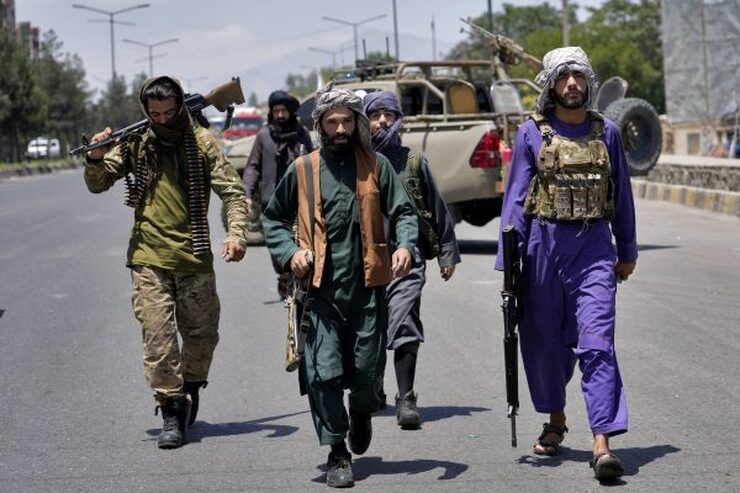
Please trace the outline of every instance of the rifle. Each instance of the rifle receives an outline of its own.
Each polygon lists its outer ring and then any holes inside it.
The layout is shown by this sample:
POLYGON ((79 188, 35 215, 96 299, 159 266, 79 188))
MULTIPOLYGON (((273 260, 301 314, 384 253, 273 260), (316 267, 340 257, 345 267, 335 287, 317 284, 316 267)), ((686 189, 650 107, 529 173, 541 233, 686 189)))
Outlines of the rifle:
MULTIPOLYGON (((245 102, 239 78, 232 78, 232 80, 213 89, 205 96, 198 94, 184 94, 184 103, 190 113, 202 127, 207 128, 211 125, 201 111, 212 105, 220 112, 227 111, 226 129, 230 126, 235 104, 240 104, 245 102)), ((94 149, 107 146, 120 141, 127 141, 131 136, 141 134, 149 128, 150 123, 148 119, 144 119, 114 132, 104 140, 91 142, 84 134, 81 138, 83 145, 70 151, 71 156, 82 154, 94 149)))
MULTIPOLYGON (((286 352, 285 367, 286 371, 291 372, 297 369, 304 354, 305 343, 308 329, 308 316, 312 308, 313 300, 309 295, 311 277, 310 273, 303 279, 299 279, 291 273, 290 280, 289 294, 286 300, 289 312, 288 331, 286 342, 286 352)), ((309 252, 309 263, 313 264, 313 254, 309 252)))
POLYGON ((516 330, 520 320, 521 309, 520 276, 520 270, 521 262, 518 250, 518 234, 516 228, 512 225, 507 225, 504 229, 502 235, 504 263, 504 285, 501 293, 503 301, 502 306, 504 321, 504 342, 505 374, 507 401, 507 416, 511 421, 511 447, 517 447, 516 426, 516 417, 519 408, 518 385, 518 335, 516 330))

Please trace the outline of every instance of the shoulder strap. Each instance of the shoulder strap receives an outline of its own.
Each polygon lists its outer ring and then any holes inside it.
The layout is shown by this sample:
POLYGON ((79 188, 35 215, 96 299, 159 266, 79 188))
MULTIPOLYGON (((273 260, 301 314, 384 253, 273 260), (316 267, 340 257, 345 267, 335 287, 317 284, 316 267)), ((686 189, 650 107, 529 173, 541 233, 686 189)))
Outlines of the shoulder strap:
POLYGON ((549 147, 550 143, 551 144, 554 133, 550 121, 543 115, 536 112, 531 115, 531 118, 535 123, 541 134, 543 139, 549 147))
POLYGON ((310 233, 310 243, 313 244, 315 216, 314 195, 314 186, 312 160, 309 155, 300 156, 303 161, 304 167, 304 173, 306 181, 306 190, 309 207, 308 208, 310 227, 309 225, 310 233))
POLYGON ((591 119, 591 134, 593 140, 600 139, 604 136, 604 128, 605 124, 603 115, 597 111, 593 110, 588 110, 588 113, 591 119))

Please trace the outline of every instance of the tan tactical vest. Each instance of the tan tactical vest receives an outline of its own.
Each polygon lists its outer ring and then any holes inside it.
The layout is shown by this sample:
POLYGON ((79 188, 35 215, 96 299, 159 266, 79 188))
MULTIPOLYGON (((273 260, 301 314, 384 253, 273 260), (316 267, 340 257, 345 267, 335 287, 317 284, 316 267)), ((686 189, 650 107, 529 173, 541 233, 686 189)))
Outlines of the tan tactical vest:
POLYGON ((603 218, 609 219, 613 216, 614 204, 610 162, 607 148, 602 139, 604 134, 604 118, 596 111, 588 111, 591 121, 590 134, 582 138, 570 139, 555 134, 548 119, 542 115, 536 113, 531 116, 541 133, 543 141, 539 156, 537 173, 530 182, 527 196, 524 205, 525 214, 534 215, 540 218, 564 221, 584 221, 603 218))
MULTIPOLYGON (((365 287, 373 287, 387 284, 392 280, 391 261, 389 246, 385 237, 376 158, 375 154, 358 147, 356 151, 356 165, 357 169, 356 192, 358 198, 361 236, 363 251, 364 275, 365 287)), ((306 248, 314 251, 314 264, 312 286, 316 288, 320 287, 326 255, 327 241, 325 220, 322 207, 320 183, 320 150, 315 150, 308 156, 311 163, 311 179, 307 175, 307 170, 302 158, 296 160, 298 184, 298 235, 301 248, 306 248), (313 188, 313 204, 309 204, 307 189, 311 184, 313 188), (310 226, 313 218, 313 228, 310 226)))

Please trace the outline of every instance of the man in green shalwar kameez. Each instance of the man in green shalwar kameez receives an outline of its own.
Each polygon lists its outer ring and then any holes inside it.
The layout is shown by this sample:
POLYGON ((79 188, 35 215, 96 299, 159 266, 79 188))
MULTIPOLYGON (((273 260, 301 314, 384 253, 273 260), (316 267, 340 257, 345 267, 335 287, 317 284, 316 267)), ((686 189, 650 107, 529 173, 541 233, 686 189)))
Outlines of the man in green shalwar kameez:
POLYGON ((310 290, 313 301, 301 371, 320 445, 331 445, 327 466, 327 485, 344 488, 353 484, 350 454, 345 445, 347 434, 350 448, 358 456, 367 450, 372 434, 370 415, 378 409, 378 377, 384 365, 386 328, 385 285, 394 278, 406 275, 413 262, 411 252, 417 238, 417 220, 412 206, 397 176, 386 158, 372 149, 368 122, 362 111, 362 100, 351 91, 329 88, 317 95, 313 118, 322 141, 320 150, 296 160, 289 167, 264 212, 263 223, 267 245, 276 262, 301 279, 310 274, 310 290), (383 220, 390 221, 391 238, 384 238, 383 220), (343 402, 344 388, 349 388, 349 417, 343 402), (294 242, 293 227, 297 217, 299 244, 294 242))

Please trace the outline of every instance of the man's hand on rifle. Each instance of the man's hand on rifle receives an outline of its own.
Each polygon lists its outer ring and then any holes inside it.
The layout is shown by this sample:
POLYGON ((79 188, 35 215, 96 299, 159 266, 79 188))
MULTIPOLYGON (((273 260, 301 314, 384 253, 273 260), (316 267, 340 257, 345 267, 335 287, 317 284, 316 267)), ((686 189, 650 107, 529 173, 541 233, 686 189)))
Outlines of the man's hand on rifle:
POLYGON ((245 254, 245 248, 235 242, 229 241, 224 243, 221 254, 221 257, 227 262, 238 262, 244 258, 245 254))
MULTIPOLYGON (((109 145, 107 146, 101 147, 88 151, 87 155, 90 160, 96 161, 102 159, 107 152, 109 152, 113 145, 109 145)), ((96 134, 92 138, 92 142, 98 142, 107 139, 112 134, 112 130, 110 127, 106 127, 105 130, 96 134)))
POLYGON ((311 267, 312 261, 312 255, 309 255, 311 250, 303 249, 296 252, 292 257, 290 263, 291 270, 297 278, 301 279, 307 275, 311 267))

